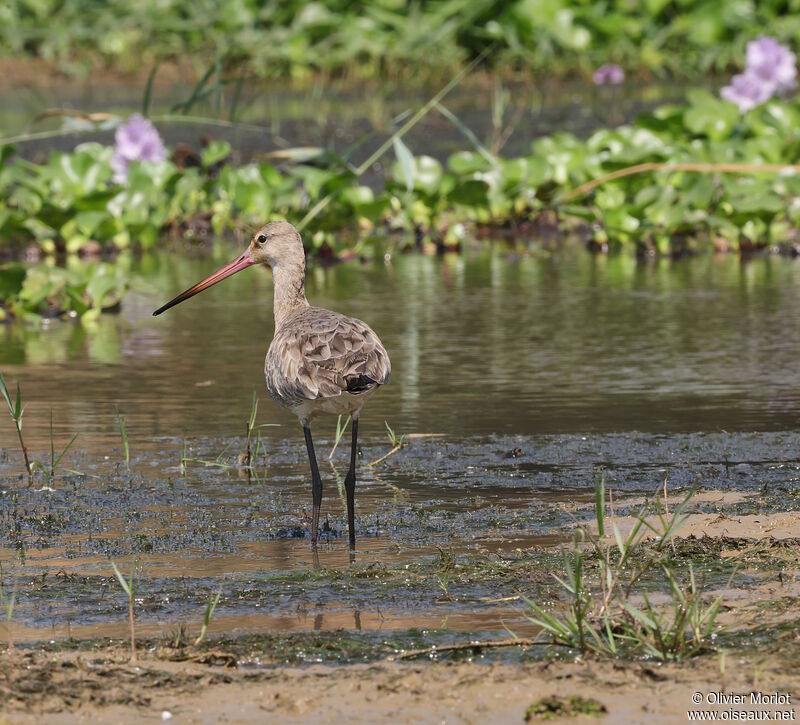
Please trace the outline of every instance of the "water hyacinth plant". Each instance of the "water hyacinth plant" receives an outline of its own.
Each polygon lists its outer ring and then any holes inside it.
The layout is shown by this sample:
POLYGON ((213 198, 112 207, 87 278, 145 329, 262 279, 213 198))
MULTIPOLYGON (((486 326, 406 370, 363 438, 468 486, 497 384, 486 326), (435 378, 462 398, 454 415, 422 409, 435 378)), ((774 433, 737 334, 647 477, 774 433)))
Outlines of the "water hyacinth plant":
POLYGON ((162 161, 167 158, 166 148, 158 132, 152 123, 137 113, 132 115, 127 123, 118 126, 115 136, 115 150, 110 162, 114 172, 113 180, 117 183, 124 184, 128 181, 128 173, 130 164, 135 161, 146 161, 153 162, 162 161))
POLYGON ((774 86, 775 92, 782 93, 792 90, 796 87, 796 55, 786 46, 778 42, 775 38, 763 36, 747 44, 746 53, 746 71, 757 77, 770 86, 774 86))
POLYGON ((778 42, 775 38, 763 36, 747 44, 746 57, 746 66, 744 72, 733 77, 729 85, 724 87, 720 92, 721 98, 737 105, 742 114, 766 102, 775 95, 783 95, 796 88, 796 55, 786 46, 778 42))
POLYGON ((592 78, 594 85, 619 85, 623 83, 625 79, 625 73, 622 67, 616 64, 609 63, 601 66, 594 71, 592 78))

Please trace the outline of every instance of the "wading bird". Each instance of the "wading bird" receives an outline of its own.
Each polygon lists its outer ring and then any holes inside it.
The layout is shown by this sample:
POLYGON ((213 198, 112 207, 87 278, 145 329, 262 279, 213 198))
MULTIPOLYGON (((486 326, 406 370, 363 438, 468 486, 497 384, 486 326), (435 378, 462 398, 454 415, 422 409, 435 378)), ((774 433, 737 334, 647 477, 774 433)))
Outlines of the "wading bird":
POLYGON ((354 512, 355 472, 359 412, 371 395, 390 379, 390 362, 387 352, 373 330, 362 321, 326 309, 310 306, 305 295, 305 256, 300 234, 290 223, 279 221, 268 223, 255 234, 246 251, 229 264, 185 291, 153 313, 157 315, 251 265, 262 264, 272 268, 274 283, 274 312, 275 332, 265 360, 266 385, 271 397, 297 415, 303 428, 312 477, 312 544, 317 541, 322 492, 322 484, 310 429, 311 420, 320 412, 352 415, 352 432, 350 466, 345 480, 350 546, 355 547, 354 512))

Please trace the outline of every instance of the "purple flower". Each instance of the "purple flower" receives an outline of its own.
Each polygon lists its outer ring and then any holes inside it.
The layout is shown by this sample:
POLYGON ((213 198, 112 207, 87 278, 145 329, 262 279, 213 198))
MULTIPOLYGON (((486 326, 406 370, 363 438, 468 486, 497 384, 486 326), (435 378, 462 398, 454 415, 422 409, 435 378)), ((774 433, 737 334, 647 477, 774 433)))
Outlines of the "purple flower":
POLYGON ((618 85, 624 82, 625 78, 625 72, 618 64, 604 64, 595 70, 593 77, 593 83, 596 85, 618 85))
POLYGON ((774 86, 761 78, 748 69, 745 73, 734 75, 730 84, 721 89, 720 95, 723 99, 735 104, 739 107, 740 112, 744 113, 765 102, 771 97, 774 91, 774 86))
POLYGON ((788 47, 781 44, 773 37, 763 36, 747 44, 746 55, 746 69, 767 83, 771 84, 777 93, 783 93, 793 89, 796 85, 796 56, 788 47))
POLYGON ((133 161, 160 161, 166 159, 167 153, 163 142, 158 132, 151 122, 138 114, 133 114, 126 123, 118 126, 115 136, 115 151, 111 160, 111 165, 114 171, 114 182, 122 184, 127 181, 129 165, 133 161))
POLYGON ((747 44, 746 55, 746 67, 744 72, 733 77, 730 84, 722 89, 720 94, 722 98, 736 104, 742 114, 767 101, 775 94, 782 94, 795 88, 797 72, 796 67, 796 56, 787 46, 780 44, 774 37, 762 36, 747 44))

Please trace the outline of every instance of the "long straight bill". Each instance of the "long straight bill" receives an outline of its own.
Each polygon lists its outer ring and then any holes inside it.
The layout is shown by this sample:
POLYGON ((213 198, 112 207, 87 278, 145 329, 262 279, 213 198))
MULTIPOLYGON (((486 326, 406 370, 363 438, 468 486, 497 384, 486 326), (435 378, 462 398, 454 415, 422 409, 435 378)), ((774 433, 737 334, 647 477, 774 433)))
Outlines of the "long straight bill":
POLYGON ((254 264, 249 254, 249 251, 245 251, 241 256, 211 275, 180 294, 152 313, 155 317, 170 308, 214 285, 226 278, 254 264))

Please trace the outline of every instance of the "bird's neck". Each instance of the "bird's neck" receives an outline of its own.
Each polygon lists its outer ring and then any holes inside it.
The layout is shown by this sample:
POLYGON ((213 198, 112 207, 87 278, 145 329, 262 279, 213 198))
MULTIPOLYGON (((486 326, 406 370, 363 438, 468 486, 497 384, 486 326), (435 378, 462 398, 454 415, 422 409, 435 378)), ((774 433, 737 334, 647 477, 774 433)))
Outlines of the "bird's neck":
POLYGON ((300 308, 309 306, 305 293, 304 285, 305 273, 305 260, 296 264, 280 265, 273 267, 274 290, 274 317, 276 331, 284 319, 293 312, 300 308))

